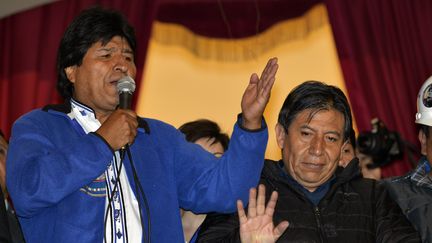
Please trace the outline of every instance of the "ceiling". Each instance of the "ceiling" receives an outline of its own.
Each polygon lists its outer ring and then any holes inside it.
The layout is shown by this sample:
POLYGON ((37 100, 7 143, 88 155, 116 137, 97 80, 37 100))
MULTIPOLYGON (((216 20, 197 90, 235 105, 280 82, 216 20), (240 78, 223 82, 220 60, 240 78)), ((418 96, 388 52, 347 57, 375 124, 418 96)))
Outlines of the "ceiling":
POLYGON ((41 5, 51 2, 52 2, 57 0, 0 0, 0 19, 16 13, 22 11, 41 5))

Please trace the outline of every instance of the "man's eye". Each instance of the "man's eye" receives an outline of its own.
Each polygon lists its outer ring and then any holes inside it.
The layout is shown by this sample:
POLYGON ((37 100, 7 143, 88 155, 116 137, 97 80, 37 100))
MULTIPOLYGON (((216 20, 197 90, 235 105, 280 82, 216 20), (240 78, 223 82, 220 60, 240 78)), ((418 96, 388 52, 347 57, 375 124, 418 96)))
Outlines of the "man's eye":
POLYGON ((333 137, 328 137, 328 139, 327 137, 328 141, 332 142, 336 142, 337 140, 337 138, 333 137))
POLYGON ((311 134, 309 132, 301 131, 301 135, 304 136, 308 136, 311 134))

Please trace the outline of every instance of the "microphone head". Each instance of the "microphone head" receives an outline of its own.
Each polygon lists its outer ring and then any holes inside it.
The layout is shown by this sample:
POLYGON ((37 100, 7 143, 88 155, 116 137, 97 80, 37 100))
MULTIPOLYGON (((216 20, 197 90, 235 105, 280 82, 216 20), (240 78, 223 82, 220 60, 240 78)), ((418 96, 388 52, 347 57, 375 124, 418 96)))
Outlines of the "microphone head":
POLYGON ((124 77, 120 79, 117 83, 117 89, 118 93, 123 93, 125 92, 130 93, 132 94, 135 90, 136 87, 135 82, 130 76, 124 76, 124 77))

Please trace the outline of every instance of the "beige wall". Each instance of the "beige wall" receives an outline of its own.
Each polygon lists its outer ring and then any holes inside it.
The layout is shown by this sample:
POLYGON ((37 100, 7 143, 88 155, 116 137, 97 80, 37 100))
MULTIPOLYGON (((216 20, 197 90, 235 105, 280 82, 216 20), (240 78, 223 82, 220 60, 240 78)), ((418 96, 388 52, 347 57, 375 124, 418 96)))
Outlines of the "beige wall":
POLYGON ((306 80, 318 80, 338 86, 345 91, 345 88, 329 24, 327 23, 314 30, 301 38, 279 43, 265 52, 255 53, 255 49, 249 49, 255 58, 239 61, 227 61, 211 60, 198 57, 184 47, 173 45, 163 44, 154 39, 150 41, 144 76, 137 108, 137 113, 142 116, 160 119, 177 127, 186 122, 201 118, 205 118, 217 121, 225 132, 231 133, 237 114, 241 111, 240 103, 243 92, 247 85, 250 75, 254 72, 260 73, 269 58, 276 56, 279 60, 279 68, 269 104, 266 110, 265 115, 269 129, 269 141, 266 156, 272 159, 280 159, 280 150, 275 142, 274 128, 279 110, 286 96, 293 87, 306 80))

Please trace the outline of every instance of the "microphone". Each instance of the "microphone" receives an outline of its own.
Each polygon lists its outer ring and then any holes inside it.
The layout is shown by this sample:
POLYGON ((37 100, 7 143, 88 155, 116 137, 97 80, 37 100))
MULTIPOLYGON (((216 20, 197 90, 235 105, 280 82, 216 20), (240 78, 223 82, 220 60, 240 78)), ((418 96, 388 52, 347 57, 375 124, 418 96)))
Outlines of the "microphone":
POLYGON ((135 82, 130 76, 125 76, 119 80, 117 84, 117 89, 119 96, 119 108, 124 109, 131 109, 132 98, 133 92, 134 92, 136 87, 135 82))

